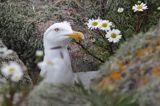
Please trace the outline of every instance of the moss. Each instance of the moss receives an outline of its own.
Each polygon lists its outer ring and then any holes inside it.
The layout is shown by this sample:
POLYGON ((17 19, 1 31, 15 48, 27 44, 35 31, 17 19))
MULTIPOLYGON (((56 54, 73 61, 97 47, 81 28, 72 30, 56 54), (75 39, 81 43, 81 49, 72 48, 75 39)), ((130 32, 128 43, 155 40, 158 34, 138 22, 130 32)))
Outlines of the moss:
POLYGON ((41 106, 91 106, 91 104, 86 98, 84 95, 76 93, 77 92, 74 87, 70 86, 56 86, 46 83, 42 83, 36 87, 35 88, 29 95, 25 101, 23 102, 22 106, 30 106, 34 105, 41 106))
POLYGON ((139 100, 139 104, 148 105, 146 106, 151 106, 156 104, 157 106, 160 104, 158 98, 160 94, 158 93, 157 93, 160 82, 159 76, 160 74, 159 69, 160 59, 159 61, 160 54, 159 56, 160 50, 160 26, 157 26, 157 28, 154 28, 150 31, 146 33, 141 33, 137 35, 134 35, 134 37, 123 44, 122 44, 120 48, 114 56, 110 57, 109 61, 108 61, 102 66, 100 70, 103 75, 104 76, 100 78, 100 82, 98 83, 98 87, 101 89, 109 90, 112 85, 112 91, 117 91, 120 93, 125 93, 135 91, 137 92, 133 95, 136 95, 135 99, 139 100), (148 97, 151 93, 154 96, 148 97))

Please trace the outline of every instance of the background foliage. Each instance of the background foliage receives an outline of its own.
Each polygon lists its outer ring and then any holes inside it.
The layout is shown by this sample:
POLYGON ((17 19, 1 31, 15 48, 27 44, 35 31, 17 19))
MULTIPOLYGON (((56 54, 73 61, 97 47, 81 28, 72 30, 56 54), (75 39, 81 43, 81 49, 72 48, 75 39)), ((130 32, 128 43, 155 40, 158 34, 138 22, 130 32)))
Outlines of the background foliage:
MULTIPOLYGON (((1 10, 0 15, 1 17, 0 22, 1 26, 0 29, 1 33, 1 37, 6 45, 10 48, 16 51, 20 57, 25 63, 29 65, 33 64, 34 58, 34 54, 37 48, 42 48, 42 41, 41 43, 42 38, 42 34, 37 27, 37 23, 44 22, 48 20, 62 21, 65 20, 70 20, 84 32, 86 33, 86 39, 82 42, 83 48, 88 53, 94 57, 96 57, 103 62, 112 54, 109 52, 109 48, 105 41, 101 37, 100 39, 99 33, 95 33, 94 31, 88 31, 85 24, 88 19, 101 17, 99 18, 106 19, 112 21, 115 25, 117 29, 121 30, 124 37, 125 38, 131 37, 134 33, 141 32, 146 32, 150 28, 157 23, 160 16, 160 12, 156 9, 160 3, 160 0, 144 0, 143 2, 147 3, 149 9, 141 15, 140 20, 141 25, 137 32, 136 30, 137 22, 137 15, 133 12, 132 7, 137 2, 136 0, 132 1, 114 0, 101 0, 97 1, 91 0, 64 0, 54 1, 53 4, 50 0, 42 1, 38 0, 34 0, 30 2, 25 0, 20 1, 16 1, 17 3, 13 0, 8 0, 1 3, 0 6, 1 10), (125 9, 123 13, 118 13, 117 10, 119 7, 123 7, 125 9), (70 16, 67 16, 64 12, 68 8, 70 16), (96 39, 96 43, 91 41, 92 37, 96 39), (53 16, 58 18, 53 18, 53 16)), ((114 44, 112 48, 117 49, 114 44)))
POLYGON ((46 22, 50 20, 60 21, 67 20, 71 21, 76 26, 82 30, 86 35, 86 39, 79 44, 86 52, 102 62, 107 61, 100 70, 105 75, 98 80, 98 89, 105 91, 103 92, 85 91, 85 94, 94 106, 102 106, 107 104, 109 106, 133 106, 137 105, 144 106, 159 106, 159 83, 160 81, 158 77, 160 68, 159 63, 159 58, 160 42, 159 36, 160 30, 159 26, 153 30, 145 34, 142 34, 157 24, 160 17, 160 13, 157 9, 160 4, 160 0, 142 0, 145 4, 146 2, 149 9, 141 14, 139 18, 136 13, 133 12, 132 7, 138 0, 98 0, 100 1, 92 0, 60 0, 52 2, 49 0, 42 1, 38 0, 37 1, 19 0, 1 0, 0 3, 0 22, 0 38, 2 39, 9 49, 15 50, 26 65, 28 65, 33 70, 35 58, 35 51, 38 49, 42 49, 42 33, 37 29, 37 24, 41 22, 46 22), (120 43, 116 45, 112 45, 116 52, 114 55, 109 52, 108 46, 105 40, 101 38, 97 32, 88 30, 86 24, 87 20, 93 18, 98 18, 98 17, 112 21, 119 30, 121 30, 124 37, 120 43), (118 13, 117 10, 119 7, 124 7, 124 13, 118 13), (68 14, 66 15, 64 10, 68 10, 68 14), (93 37, 96 41, 94 42, 91 40, 93 37), (123 43, 120 47, 118 46, 123 43), (140 31, 141 33, 137 35, 140 31))

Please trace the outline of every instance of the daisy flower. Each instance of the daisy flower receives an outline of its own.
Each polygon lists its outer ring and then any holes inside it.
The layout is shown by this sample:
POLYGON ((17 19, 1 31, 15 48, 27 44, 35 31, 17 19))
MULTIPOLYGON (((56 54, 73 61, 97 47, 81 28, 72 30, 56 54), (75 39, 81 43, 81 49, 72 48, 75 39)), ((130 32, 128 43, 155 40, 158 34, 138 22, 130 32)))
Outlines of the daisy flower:
POLYGON ((111 22, 107 20, 101 20, 99 25, 99 29, 107 31, 110 30, 111 25, 112 27, 112 22, 111 22))
POLYGON ((23 74, 22 70, 16 70, 14 74, 11 76, 11 80, 14 82, 18 82, 21 78, 22 80, 23 74))
POLYGON ((115 43, 119 42, 122 36, 120 31, 118 29, 115 29, 111 30, 108 32, 107 33, 105 36, 107 39, 108 37, 109 42, 111 42, 115 43))
POLYGON ((132 7, 133 11, 136 12, 141 12, 147 9, 148 9, 147 5, 143 3, 139 4, 134 4, 136 5, 132 7))
POLYGON ((124 8, 118 8, 117 12, 120 13, 122 13, 124 10, 124 8))
POLYGON ((100 19, 97 19, 93 20, 95 19, 92 19, 88 20, 88 21, 87 25, 89 29, 97 29, 99 27, 100 19))
POLYGON ((10 78, 12 81, 17 82, 22 78, 23 74, 22 68, 21 67, 18 63, 14 62, 10 62, 9 64, 2 67, 1 70, 2 74, 7 78, 10 78))
POLYGON ((43 55, 43 51, 41 50, 37 50, 36 53, 37 58, 38 57, 42 57, 43 55))

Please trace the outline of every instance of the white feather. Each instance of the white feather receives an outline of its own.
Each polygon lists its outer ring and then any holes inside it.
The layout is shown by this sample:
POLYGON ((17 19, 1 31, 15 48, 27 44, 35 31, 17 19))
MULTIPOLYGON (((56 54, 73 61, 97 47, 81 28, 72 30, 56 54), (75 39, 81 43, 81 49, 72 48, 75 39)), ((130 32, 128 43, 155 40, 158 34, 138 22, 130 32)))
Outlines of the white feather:
POLYGON ((67 49, 68 44, 70 39, 65 36, 67 34, 73 33, 70 23, 66 22, 56 23, 54 24, 48 28, 44 34, 43 42, 44 44, 44 58, 43 62, 39 64, 40 69, 41 67, 41 71, 40 75, 44 77, 44 82, 55 84, 65 84, 67 85, 75 83, 73 82, 78 82, 78 79, 80 79, 84 85, 89 85, 91 81, 91 79, 95 78, 98 73, 99 72, 87 72, 73 73, 71 65, 71 62, 68 50, 67 49), (53 64, 47 64, 47 61, 53 61, 53 64), (55 47, 62 47, 58 49, 51 49, 55 47), (58 27, 59 31, 55 31, 54 29, 58 27))

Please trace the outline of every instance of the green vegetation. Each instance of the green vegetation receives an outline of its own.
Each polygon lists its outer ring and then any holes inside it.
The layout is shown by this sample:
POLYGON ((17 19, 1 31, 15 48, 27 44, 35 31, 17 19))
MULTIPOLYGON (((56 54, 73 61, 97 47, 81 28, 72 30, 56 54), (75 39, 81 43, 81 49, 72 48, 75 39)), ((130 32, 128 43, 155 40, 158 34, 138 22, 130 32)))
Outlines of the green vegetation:
POLYGON ((69 21, 78 29, 84 32, 86 36, 85 40, 81 42, 76 42, 87 54, 91 55, 102 63, 106 61, 106 62, 100 69, 101 73, 103 74, 95 83, 96 90, 86 90, 82 87, 82 92, 86 97, 92 104, 94 106, 160 106, 159 99, 160 96, 159 91, 159 85, 160 81, 159 77, 160 73, 160 59, 159 61, 160 53, 160 26, 155 27, 159 21, 160 15, 160 10, 156 9, 160 6, 160 0, 142 0, 148 7, 148 9, 142 12, 134 12, 131 7, 137 4, 137 0, 91 0, 60 0, 53 3, 48 0, 43 1, 39 1, 39 3, 30 2, 26 0, 0 0, 0 37, 8 48, 15 50, 18 54, 20 58, 29 68, 31 75, 35 68, 35 51, 38 49, 43 49, 42 44, 42 39, 43 31, 39 29, 39 25, 46 23, 51 20, 57 21, 61 21, 65 20, 69 21), (123 38, 119 43, 113 44, 108 43, 101 35, 105 34, 104 32, 89 30, 87 27, 86 22, 90 19, 97 19, 98 17, 104 20, 108 20, 114 23, 116 29, 118 29, 122 32, 123 38), (118 8, 124 8, 124 11, 120 13, 118 12, 118 8), (114 53, 110 52, 110 47, 112 48, 114 53), (151 27, 153 29, 148 32, 151 27))

